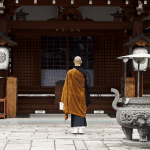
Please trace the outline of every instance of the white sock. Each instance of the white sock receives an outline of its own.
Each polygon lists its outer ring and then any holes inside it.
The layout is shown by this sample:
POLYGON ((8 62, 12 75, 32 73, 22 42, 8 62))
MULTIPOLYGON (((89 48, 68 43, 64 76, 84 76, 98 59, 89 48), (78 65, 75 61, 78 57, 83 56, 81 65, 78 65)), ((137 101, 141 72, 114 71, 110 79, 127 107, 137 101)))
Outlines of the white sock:
POLYGON ((78 128, 76 127, 74 127, 74 132, 78 131, 78 128))
POLYGON ((82 127, 79 127, 79 130, 82 131, 82 127))

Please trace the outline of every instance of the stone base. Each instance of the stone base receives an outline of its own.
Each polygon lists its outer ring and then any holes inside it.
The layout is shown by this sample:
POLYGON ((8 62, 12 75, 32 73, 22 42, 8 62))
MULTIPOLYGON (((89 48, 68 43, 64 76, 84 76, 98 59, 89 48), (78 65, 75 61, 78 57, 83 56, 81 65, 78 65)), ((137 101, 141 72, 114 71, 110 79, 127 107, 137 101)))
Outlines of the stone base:
POLYGON ((143 148, 150 148, 150 142, 139 142, 139 139, 135 139, 129 140, 124 138, 122 141, 122 144, 126 146, 136 147, 143 148))

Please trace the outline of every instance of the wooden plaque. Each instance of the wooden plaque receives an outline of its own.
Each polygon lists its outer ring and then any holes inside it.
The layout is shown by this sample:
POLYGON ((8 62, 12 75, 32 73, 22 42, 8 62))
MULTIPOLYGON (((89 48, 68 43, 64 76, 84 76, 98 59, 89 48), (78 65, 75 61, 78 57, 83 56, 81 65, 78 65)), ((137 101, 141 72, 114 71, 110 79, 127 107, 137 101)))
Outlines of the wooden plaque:
MULTIPOLYGON (((126 79, 126 97, 135 97, 135 78, 129 77, 127 78, 126 79)), ((122 78, 121 81, 121 97, 124 97, 124 78, 122 78)))
POLYGON ((6 89, 7 93, 6 91, 7 103, 7 108, 6 113, 7 111, 7 117, 16 117, 17 107, 17 78, 11 77, 7 77, 7 91, 6 89))

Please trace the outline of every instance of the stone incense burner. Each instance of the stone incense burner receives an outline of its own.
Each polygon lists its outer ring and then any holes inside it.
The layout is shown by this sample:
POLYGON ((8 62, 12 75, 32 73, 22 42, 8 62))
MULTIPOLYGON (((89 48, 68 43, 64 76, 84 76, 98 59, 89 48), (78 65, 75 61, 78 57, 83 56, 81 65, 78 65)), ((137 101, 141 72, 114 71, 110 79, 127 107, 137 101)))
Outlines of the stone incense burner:
POLYGON ((127 140, 132 140, 132 135, 133 129, 138 129, 139 137, 140 137, 139 142, 143 143, 144 142, 149 143, 150 139, 150 98, 144 97, 139 97, 139 87, 140 71, 146 71, 148 64, 148 58, 150 58, 150 54, 147 53, 145 48, 139 48, 141 47, 137 48, 136 48, 132 55, 122 56, 117 59, 123 59, 124 63, 125 63, 124 74, 124 97, 120 98, 118 90, 117 90, 113 88, 110 91, 115 93, 115 98, 112 104, 113 107, 116 111, 116 117, 118 124, 120 124, 125 135, 127 140), (134 71, 138 71, 137 94, 137 97, 126 97, 126 63, 128 60, 129 59, 133 59, 133 65, 134 71), (123 103, 123 107, 117 107, 117 103, 123 103))

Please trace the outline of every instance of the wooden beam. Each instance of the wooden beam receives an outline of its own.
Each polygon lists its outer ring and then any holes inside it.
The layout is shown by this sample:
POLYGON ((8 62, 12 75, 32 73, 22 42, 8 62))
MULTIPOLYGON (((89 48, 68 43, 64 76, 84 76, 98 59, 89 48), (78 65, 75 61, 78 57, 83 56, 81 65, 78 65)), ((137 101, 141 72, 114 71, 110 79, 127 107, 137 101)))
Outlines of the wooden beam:
POLYGON ((131 30, 133 25, 132 26, 133 22, 127 21, 118 22, 108 21, 71 21, 73 22, 69 21, 8 21, 8 29, 75 29, 92 30, 122 30, 124 29, 131 30))
MULTIPOLYGON (((91 6, 108 7, 112 6, 129 7, 134 7, 138 5, 138 1, 136 0, 131 0, 130 3, 131 4, 126 5, 125 2, 125 0, 111 0, 111 4, 107 4, 107 0, 93 0, 91 5, 90 3, 89 5, 89 0, 74 0, 74 4, 71 4, 71 0, 55 0, 55 4, 52 3, 52 0, 37 0, 37 4, 34 4, 34 0, 19 0, 19 3, 17 4, 16 5, 15 0, 5 0, 4 2, 6 7, 6 5, 9 6, 23 6, 21 5, 26 6, 60 6, 64 7, 69 6, 91 6)), ((150 6, 149 2, 146 6, 145 4, 144 7, 150 7, 150 6)))

